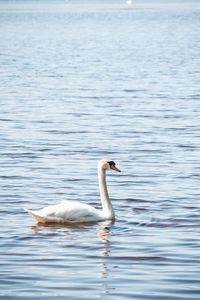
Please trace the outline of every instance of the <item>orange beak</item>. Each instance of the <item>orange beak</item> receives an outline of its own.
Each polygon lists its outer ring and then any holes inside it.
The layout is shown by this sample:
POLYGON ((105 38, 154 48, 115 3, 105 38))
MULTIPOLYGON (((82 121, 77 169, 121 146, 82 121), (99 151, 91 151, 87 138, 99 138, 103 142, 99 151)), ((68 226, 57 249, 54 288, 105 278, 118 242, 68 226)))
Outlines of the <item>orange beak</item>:
POLYGON ((113 166, 112 164, 111 169, 114 170, 118 172, 122 172, 114 165, 113 166))

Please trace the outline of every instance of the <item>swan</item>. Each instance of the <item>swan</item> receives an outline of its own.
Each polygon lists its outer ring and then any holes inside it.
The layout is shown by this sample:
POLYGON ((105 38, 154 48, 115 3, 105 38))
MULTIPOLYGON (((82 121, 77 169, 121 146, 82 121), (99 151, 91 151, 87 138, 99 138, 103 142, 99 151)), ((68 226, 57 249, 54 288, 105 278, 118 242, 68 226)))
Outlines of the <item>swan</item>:
POLYGON ((27 210, 37 222, 45 224, 50 223, 69 223, 74 222, 78 223, 87 222, 93 222, 110 220, 114 220, 115 218, 113 207, 109 198, 106 182, 106 170, 113 170, 119 172, 121 172, 116 165, 114 161, 109 161, 104 159, 99 161, 98 166, 98 178, 100 195, 102 206, 102 210, 99 210, 90 205, 78 202, 79 201, 72 201, 64 200, 58 204, 45 207, 37 211, 33 211, 29 209, 27 210))

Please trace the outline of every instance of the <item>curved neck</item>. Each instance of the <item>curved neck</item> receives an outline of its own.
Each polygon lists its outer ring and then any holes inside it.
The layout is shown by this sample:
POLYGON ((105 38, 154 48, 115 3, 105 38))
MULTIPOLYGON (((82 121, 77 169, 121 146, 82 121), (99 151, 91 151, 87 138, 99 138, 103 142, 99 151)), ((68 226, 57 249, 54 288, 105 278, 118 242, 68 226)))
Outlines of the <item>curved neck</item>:
POLYGON ((107 189, 106 180, 105 168, 99 167, 98 170, 98 174, 99 186, 101 201, 103 209, 103 213, 104 213, 110 218, 114 218, 114 211, 111 203, 109 197, 107 189))

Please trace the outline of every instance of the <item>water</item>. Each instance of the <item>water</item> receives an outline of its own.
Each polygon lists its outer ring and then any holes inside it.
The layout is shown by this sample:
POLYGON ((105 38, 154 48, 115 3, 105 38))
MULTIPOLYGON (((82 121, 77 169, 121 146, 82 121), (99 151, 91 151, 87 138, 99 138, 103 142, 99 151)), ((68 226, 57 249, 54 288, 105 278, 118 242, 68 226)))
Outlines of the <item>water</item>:
POLYGON ((1 37, 0 60, 1 64, 0 79, 0 160, 1 238, 0 299, 103 299, 107 300, 136 299, 151 300, 200 299, 200 234, 199 147, 200 125, 199 120, 200 98, 199 78, 200 72, 200 5, 199 1, 167 2, 135 1, 132 6, 127 6, 125 1, 101 2, 0 1, 0 29, 1 37), (62 199, 78 200, 100 207, 96 168, 98 160, 105 157, 115 160, 122 172, 118 174, 108 173, 108 187, 117 218, 115 223, 100 223, 82 226, 40 226, 22 209, 27 208, 38 209, 50 204, 58 203, 62 199))

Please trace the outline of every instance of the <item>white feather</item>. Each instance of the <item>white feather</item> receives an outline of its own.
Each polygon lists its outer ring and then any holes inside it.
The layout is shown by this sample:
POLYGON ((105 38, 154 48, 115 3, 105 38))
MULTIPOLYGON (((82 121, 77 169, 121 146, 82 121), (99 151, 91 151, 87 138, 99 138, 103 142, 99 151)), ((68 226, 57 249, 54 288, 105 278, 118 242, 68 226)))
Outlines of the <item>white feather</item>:
POLYGON ((69 222, 86 222, 99 221, 104 219, 101 212, 95 208, 87 204, 81 203, 77 201, 71 201, 63 200, 61 203, 54 205, 49 206, 37 211, 28 210, 28 211, 35 219, 41 223, 60 222, 58 223, 69 222))

